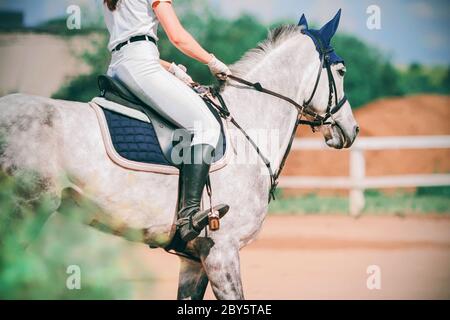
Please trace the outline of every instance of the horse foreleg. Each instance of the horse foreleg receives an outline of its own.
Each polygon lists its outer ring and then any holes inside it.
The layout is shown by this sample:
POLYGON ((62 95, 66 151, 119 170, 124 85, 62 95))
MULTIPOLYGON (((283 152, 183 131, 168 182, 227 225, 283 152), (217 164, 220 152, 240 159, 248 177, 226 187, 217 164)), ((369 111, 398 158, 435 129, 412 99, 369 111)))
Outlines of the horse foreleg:
POLYGON ((206 274, 201 263, 196 261, 191 260, 186 258, 180 257, 180 271, 179 275, 178 296, 177 298, 180 300, 202 300, 208 283, 208 279, 206 274))
POLYGON ((203 265, 211 285, 213 291, 217 299, 224 300, 243 300, 244 297, 240 272, 240 265, 239 250, 238 246, 227 242, 225 243, 216 243, 211 247, 209 249, 207 254, 201 256, 203 265))

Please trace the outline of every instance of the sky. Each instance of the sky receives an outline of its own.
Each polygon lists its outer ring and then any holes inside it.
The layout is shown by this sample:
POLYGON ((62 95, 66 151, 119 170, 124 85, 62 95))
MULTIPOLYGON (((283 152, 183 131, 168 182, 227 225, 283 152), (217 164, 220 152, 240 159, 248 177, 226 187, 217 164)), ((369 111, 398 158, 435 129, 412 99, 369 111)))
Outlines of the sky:
MULTIPOLYGON (((303 12, 309 22, 321 26, 334 16, 339 8, 343 8, 339 30, 344 32, 353 34, 379 48, 397 64, 408 64, 414 62, 419 62, 425 64, 450 64, 450 38, 447 33, 450 28, 450 0, 309 0, 208 0, 214 10, 220 15, 232 18, 244 13, 249 13, 267 23, 283 19, 296 23, 303 12), (369 29, 366 24, 371 15, 366 12, 370 5, 375 5, 379 8, 380 29, 369 29)), ((0 0, 0 10, 16 10, 25 12, 25 25, 32 26, 52 18, 64 16, 67 7, 71 4, 76 4, 95 9, 102 2, 99 0, 0 0)), ((173 0, 176 7, 176 1, 189 1, 187 0, 173 0)))

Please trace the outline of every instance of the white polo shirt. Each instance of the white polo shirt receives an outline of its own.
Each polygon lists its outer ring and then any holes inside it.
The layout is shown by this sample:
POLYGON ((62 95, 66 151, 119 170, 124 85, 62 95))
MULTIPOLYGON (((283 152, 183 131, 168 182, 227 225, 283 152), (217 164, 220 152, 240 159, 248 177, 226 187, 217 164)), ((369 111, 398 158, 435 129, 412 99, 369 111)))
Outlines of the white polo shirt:
POLYGON ((158 21, 152 7, 155 2, 172 2, 172 0, 119 0, 116 10, 110 11, 105 3, 103 4, 104 17, 107 28, 110 34, 110 38, 108 48, 111 51, 119 44, 135 36, 142 35, 147 35, 152 37, 156 40, 158 40, 157 35, 158 21))

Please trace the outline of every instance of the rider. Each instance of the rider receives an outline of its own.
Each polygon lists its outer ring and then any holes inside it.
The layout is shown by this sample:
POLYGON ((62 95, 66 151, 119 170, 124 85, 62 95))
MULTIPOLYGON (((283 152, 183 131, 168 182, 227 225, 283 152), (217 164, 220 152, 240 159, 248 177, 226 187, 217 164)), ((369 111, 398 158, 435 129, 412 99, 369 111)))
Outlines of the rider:
POLYGON ((212 74, 224 80, 231 72, 226 65, 204 49, 198 43, 181 25, 172 6, 172 0, 104 0, 104 18, 111 37, 107 48, 113 53, 108 71, 108 75, 120 80, 140 99, 171 122, 189 131, 194 137, 187 152, 191 159, 183 162, 181 173, 181 208, 178 214, 178 230, 183 240, 188 241, 196 237, 201 230, 196 230, 192 224, 192 216, 200 211, 200 202, 209 171, 212 155, 220 137, 220 125, 199 96, 185 84, 193 82, 184 67, 159 59, 159 52, 156 45, 158 24, 161 24, 172 44, 186 55, 208 66, 212 74))

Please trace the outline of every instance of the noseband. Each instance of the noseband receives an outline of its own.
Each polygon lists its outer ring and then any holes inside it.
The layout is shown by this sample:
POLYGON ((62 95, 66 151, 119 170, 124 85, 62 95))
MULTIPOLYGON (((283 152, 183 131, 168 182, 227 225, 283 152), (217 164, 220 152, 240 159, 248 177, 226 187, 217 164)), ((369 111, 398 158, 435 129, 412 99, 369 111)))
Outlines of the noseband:
POLYGON ((213 95, 219 99, 220 106, 210 99, 209 102, 216 107, 222 117, 229 120, 238 129, 239 129, 254 148, 266 166, 269 172, 271 180, 271 186, 269 192, 269 201, 274 198, 275 191, 278 184, 278 180, 291 148, 297 129, 299 125, 309 125, 311 128, 334 123, 326 121, 340 110, 347 100, 346 94, 338 101, 336 85, 331 69, 330 54, 334 50, 331 48, 326 49, 319 38, 311 30, 308 35, 313 38, 320 57, 320 64, 313 89, 309 99, 301 104, 297 103, 292 99, 281 94, 265 88, 258 82, 251 82, 242 78, 232 75, 227 75, 228 78, 252 88, 258 91, 278 98, 288 102, 296 108, 298 113, 296 123, 292 132, 288 146, 280 164, 279 170, 274 173, 269 160, 263 155, 257 145, 231 115, 218 89, 213 91, 213 95), (325 114, 321 115, 314 111, 310 105, 316 92, 321 76, 322 70, 325 66, 329 82, 329 94, 327 108, 325 114), (303 116, 311 118, 311 120, 302 120, 303 116), (336 103, 333 106, 333 96, 336 103))

